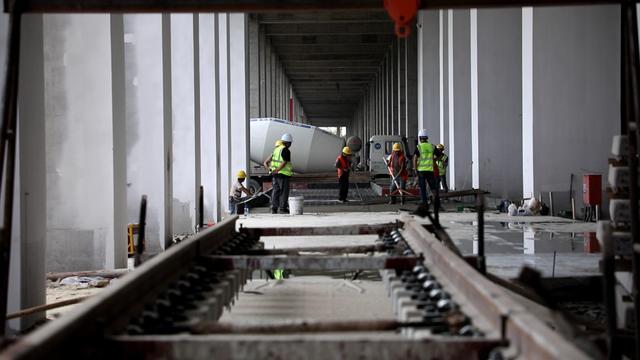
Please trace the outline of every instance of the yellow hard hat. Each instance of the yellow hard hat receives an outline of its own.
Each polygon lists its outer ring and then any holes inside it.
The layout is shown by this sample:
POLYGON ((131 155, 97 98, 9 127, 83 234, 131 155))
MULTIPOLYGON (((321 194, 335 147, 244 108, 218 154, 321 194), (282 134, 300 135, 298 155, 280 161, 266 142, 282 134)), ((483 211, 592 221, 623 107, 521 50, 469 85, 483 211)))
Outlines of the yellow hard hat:
POLYGON ((343 153, 347 155, 351 155, 352 154, 351 150, 348 146, 344 146, 346 147, 343 147, 342 152, 343 153))
POLYGON ((246 172, 243 170, 241 170, 237 172, 237 176, 235 176, 239 179, 245 179, 246 177, 246 172))
POLYGON ((442 144, 438 144, 436 147, 440 150, 444 150, 445 146, 442 144))
POLYGON ((400 143, 394 143, 392 149, 392 151, 397 152, 397 151, 401 151, 401 147, 400 143))
POLYGON ((282 140, 278 140, 275 142, 275 146, 280 146, 284 145, 282 140))

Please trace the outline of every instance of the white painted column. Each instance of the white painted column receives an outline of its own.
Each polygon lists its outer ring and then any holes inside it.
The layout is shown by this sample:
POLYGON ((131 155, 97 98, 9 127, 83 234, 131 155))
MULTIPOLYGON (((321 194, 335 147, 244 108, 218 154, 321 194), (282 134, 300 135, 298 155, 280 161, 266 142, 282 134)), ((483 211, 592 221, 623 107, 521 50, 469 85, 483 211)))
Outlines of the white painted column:
POLYGON ((173 208, 173 126, 172 75, 172 59, 171 52, 172 48, 171 33, 171 14, 162 14, 162 83, 163 125, 163 147, 164 159, 166 166, 164 170, 164 248, 169 247, 174 233, 173 208))
POLYGON ((117 246, 127 246, 125 242, 114 233, 116 208, 114 192, 114 129, 112 107, 111 29, 109 15, 48 15, 44 17, 44 45, 45 107, 47 150, 46 156, 47 172, 47 271, 93 270, 121 264, 114 261, 117 246))
POLYGON ((177 141, 173 141, 173 199, 173 232, 179 234, 189 234, 195 232, 196 218, 196 142, 196 130, 194 84, 194 51, 193 14, 171 14, 171 80, 172 122, 173 136, 177 141))
POLYGON ((206 14, 199 14, 199 62, 199 72, 200 91, 197 95, 200 100, 200 135, 201 151, 200 155, 201 165, 201 174, 200 183, 204 188, 204 223, 219 222, 221 218, 219 195, 219 158, 219 141, 218 134, 219 122, 216 114, 218 109, 216 103, 218 93, 216 85, 217 67, 216 57, 217 49, 215 37, 217 33, 216 15, 206 14))
POLYGON ((223 209, 228 210, 228 202, 224 200, 228 199, 231 182, 232 162, 232 137, 230 100, 230 72, 229 43, 230 38, 229 29, 229 14, 220 13, 218 15, 219 42, 218 46, 219 58, 219 84, 218 88, 220 93, 220 115, 219 120, 221 125, 220 134, 220 145, 221 159, 219 171, 221 171, 221 199, 223 209))
POLYGON ((125 102, 128 128, 127 139, 127 221, 136 224, 139 218, 141 196, 145 193, 148 197, 147 210, 146 251, 152 254, 162 251, 166 245, 166 239, 170 239, 172 232, 168 232, 171 221, 165 222, 167 209, 172 203, 166 201, 165 189, 171 186, 167 183, 167 166, 171 160, 165 152, 165 133, 171 133, 171 127, 165 127, 163 108, 163 68, 162 15, 152 14, 124 15, 125 36, 126 80, 127 98, 125 102))
MULTIPOLYGON (((234 60, 230 62, 229 74, 232 81, 230 81, 230 117, 232 140, 233 145, 231 155, 232 166, 231 170, 232 178, 235 178, 235 173, 241 169, 249 171, 249 145, 250 141, 249 130, 249 59, 247 55, 249 46, 248 29, 248 15, 243 13, 233 13, 229 15, 229 32, 230 38, 229 57, 234 60)), ((286 100, 288 104, 288 96, 286 100)))
POLYGON ((453 10, 447 10, 447 48, 448 54, 447 58, 448 62, 447 70, 448 80, 448 132, 449 138, 447 147, 449 150, 449 165, 448 172, 449 177, 448 182, 450 189, 455 190, 456 188, 456 161, 455 152, 456 148, 455 139, 455 124, 454 79, 454 67, 453 50, 454 46, 453 41, 453 10))
POLYGON ((533 104, 533 7, 526 7, 522 9, 522 138, 523 192, 523 198, 531 197, 534 193, 534 143, 533 104))
MULTIPOLYGON (((45 283, 46 220, 47 214, 46 191, 46 162, 44 75, 43 14, 23 15, 22 22, 18 107, 19 116, 18 123, 18 138, 16 148, 15 182, 8 296, 8 313, 46 303, 45 283)), ((7 321, 8 335, 28 328, 38 321, 44 319, 44 313, 7 321)), ((2 30, 7 30, 7 16, 1 15, 2 30)), ((0 46, 6 46, 4 38, 0 46)))
POLYGON ((479 146, 478 101, 478 38, 477 9, 470 9, 470 72, 471 94, 471 142, 472 164, 472 187, 476 189, 480 188, 480 177, 479 146))
POLYGON ((439 22, 438 20, 439 27, 438 36, 439 46, 438 53, 439 61, 438 60, 439 69, 439 126, 440 133, 439 140, 444 142, 445 136, 445 132, 444 99, 445 95, 444 88, 444 30, 444 10, 438 10, 439 22))
POLYGON ((114 241, 108 245, 106 268, 123 268, 127 266, 128 249, 127 238, 127 165, 126 114, 126 78, 124 32, 124 19, 122 14, 110 14, 111 40, 112 108, 113 136, 113 160, 114 228, 114 241))

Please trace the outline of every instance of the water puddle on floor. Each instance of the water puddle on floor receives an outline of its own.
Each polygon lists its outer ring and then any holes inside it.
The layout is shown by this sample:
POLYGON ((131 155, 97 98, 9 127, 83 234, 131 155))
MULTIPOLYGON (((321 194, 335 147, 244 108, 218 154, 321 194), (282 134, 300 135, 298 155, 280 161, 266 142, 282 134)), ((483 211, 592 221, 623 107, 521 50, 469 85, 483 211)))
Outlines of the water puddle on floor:
MULTIPOLYGON (((567 232, 559 231, 559 223, 534 223, 512 222, 485 222, 485 254, 523 254, 527 255, 561 253, 574 253, 578 254, 599 253, 600 249, 594 232, 567 232), (554 231, 546 229, 549 224, 553 224, 554 231)), ((447 226, 447 231, 461 251, 466 254, 476 254, 478 245, 477 236, 477 223, 450 222, 447 226)))

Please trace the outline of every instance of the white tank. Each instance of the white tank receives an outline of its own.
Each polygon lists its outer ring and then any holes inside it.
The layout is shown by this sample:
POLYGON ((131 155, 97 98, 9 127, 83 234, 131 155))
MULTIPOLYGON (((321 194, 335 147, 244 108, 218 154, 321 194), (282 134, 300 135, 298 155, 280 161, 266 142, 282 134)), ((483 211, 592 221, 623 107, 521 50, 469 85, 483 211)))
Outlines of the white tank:
POLYGON ((252 161, 262 164, 264 160, 272 154, 276 141, 280 139, 283 134, 288 133, 292 135, 293 139, 291 147, 293 170, 297 173, 317 173, 335 171, 335 159, 340 155, 345 142, 342 138, 311 125, 289 122, 284 120, 272 118, 253 118, 250 123, 250 157, 252 161))

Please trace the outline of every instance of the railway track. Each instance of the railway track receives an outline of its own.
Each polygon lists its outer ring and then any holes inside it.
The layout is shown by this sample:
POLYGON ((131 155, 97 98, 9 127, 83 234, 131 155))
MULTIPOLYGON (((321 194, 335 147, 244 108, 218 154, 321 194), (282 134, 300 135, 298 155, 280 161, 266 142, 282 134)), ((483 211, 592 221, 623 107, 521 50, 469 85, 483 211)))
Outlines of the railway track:
POLYGON ((294 228, 237 228, 237 217, 232 217, 174 246, 153 258, 98 295, 79 306, 72 312, 18 340, 0 354, 0 359, 26 359, 76 357, 100 359, 123 358, 209 359, 280 358, 315 359, 338 358, 421 359, 466 358, 489 358, 502 354, 529 359, 572 359, 589 357, 572 342, 560 336, 509 296, 502 288, 489 281, 441 242, 429 229, 409 217, 388 224, 294 228), (260 325, 223 324, 218 321, 223 312, 233 306, 244 285, 255 270, 277 268, 315 270, 380 270, 395 316, 393 320, 328 321, 299 321, 282 324, 260 325), (266 250, 260 240, 264 236, 293 236, 313 235, 336 236, 378 233, 378 240, 371 246, 266 250))

